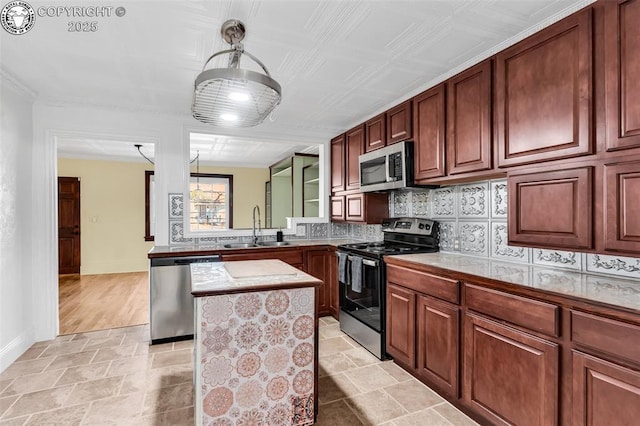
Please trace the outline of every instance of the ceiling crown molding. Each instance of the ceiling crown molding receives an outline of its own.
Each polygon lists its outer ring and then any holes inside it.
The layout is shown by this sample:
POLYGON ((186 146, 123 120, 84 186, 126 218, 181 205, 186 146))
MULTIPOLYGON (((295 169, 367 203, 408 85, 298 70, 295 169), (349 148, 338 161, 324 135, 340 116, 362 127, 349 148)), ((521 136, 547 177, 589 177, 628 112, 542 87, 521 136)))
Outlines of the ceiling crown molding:
POLYGON ((0 78, 5 82, 14 88, 28 97, 31 101, 35 101, 38 96, 37 92, 32 89, 23 82, 18 78, 8 71, 1 66, 0 67, 0 78))

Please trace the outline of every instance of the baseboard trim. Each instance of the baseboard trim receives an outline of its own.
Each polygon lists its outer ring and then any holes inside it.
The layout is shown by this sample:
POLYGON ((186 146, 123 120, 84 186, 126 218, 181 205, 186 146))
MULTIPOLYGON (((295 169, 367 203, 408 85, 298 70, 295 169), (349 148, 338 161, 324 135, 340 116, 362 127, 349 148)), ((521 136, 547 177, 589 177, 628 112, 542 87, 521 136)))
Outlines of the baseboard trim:
POLYGON ((22 333, 16 337, 6 345, 0 349, 0 374, 5 370, 28 349, 36 342, 33 338, 33 333, 29 330, 22 333))

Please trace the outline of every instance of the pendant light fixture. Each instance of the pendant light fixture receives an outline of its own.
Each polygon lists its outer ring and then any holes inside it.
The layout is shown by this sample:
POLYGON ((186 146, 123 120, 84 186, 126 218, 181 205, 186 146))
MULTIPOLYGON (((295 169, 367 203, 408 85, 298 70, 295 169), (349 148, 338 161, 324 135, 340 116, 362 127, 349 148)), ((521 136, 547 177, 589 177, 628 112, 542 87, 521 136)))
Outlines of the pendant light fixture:
POLYGON ((205 63, 202 72, 197 76, 195 83, 192 107, 192 113, 194 118, 204 123, 224 127, 250 127, 258 125, 266 118, 281 101, 282 93, 280 84, 271 77, 265 65, 254 56, 245 50, 242 41, 245 36, 245 28, 242 22, 234 18, 223 23, 221 33, 224 40, 231 45, 231 49, 223 50, 213 54, 205 63), (229 57, 228 67, 224 68, 205 69, 208 63, 214 58, 228 53, 229 57), (240 62, 242 55, 246 55, 262 68, 264 74, 254 71, 240 68, 240 62))
POLYGON ((200 189, 199 182, 200 173, 199 168, 199 151, 197 151, 197 154, 195 158, 196 162, 196 189, 190 192, 190 198, 191 200, 196 202, 200 201, 204 198, 204 194, 202 190, 200 189))

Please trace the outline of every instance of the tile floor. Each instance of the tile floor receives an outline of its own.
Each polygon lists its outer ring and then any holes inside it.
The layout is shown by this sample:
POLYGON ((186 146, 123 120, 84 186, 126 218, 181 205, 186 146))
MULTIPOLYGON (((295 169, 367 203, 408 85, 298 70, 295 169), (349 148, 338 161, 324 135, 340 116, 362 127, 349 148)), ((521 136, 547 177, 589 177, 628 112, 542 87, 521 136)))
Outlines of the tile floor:
MULTIPOLYGON (((148 326, 135 326, 61 336, 52 341, 36 343, 14 363, 0 374, 0 425, 193 425, 192 341, 179 342, 148 346, 148 326)), ((388 426, 433 425, 470 425, 474 423, 435 393, 389 361, 381 362, 340 331, 338 324, 332 317, 321 318, 320 336, 319 407, 318 425, 384 425, 388 426)))

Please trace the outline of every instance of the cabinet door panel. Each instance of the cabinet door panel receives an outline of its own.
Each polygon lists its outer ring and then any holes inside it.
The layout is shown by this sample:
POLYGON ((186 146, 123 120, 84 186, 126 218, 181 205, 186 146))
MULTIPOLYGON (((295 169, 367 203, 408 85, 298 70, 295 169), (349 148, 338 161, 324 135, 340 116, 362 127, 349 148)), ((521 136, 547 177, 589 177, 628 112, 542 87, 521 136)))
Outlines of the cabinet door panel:
POLYGON ((632 0, 628 1, 609 1, 605 3, 605 75, 607 118, 606 122, 607 130, 607 150, 613 150, 636 147, 640 147, 640 90, 640 36, 640 1, 632 0))
POLYGON ((573 424, 580 425, 632 425, 637 424, 640 417, 640 372, 629 369, 573 350, 572 354, 573 370, 573 424))
POLYGON ((592 167, 526 174, 508 175, 508 218, 509 224, 508 234, 510 243, 536 245, 542 247, 552 247, 576 249, 592 247, 592 212, 593 208, 592 197, 592 167))
POLYGON ((393 358, 411 368, 415 368, 415 327, 416 321, 415 306, 416 294, 411 291, 391 284, 387 286, 386 338, 387 351, 393 358))
POLYGON ((492 168, 491 101, 491 61, 488 60, 476 66, 451 79, 447 84, 447 151, 448 173, 452 174, 485 170, 492 168))
POLYGON ((345 196, 344 195, 340 196, 333 196, 330 198, 331 218, 332 221, 345 221, 346 217, 345 196))
POLYGON ((381 114, 367 121, 365 124, 366 135, 365 136, 365 152, 369 152, 384 147, 386 144, 386 128, 385 114, 381 114))
POLYGON ((406 140, 411 139, 413 134, 412 129, 412 114, 411 101, 407 101, 387 111, 386 116, 387 145, 406 140))
POLYGON ((492 321, 470 314, 465 314, 463 400, 494 424, 541 425, 553 425, 558 423, 559 348, 557 344, 543 340, 492 321))
POLYGON ((364 205, 364 194, 355 194, 351 195, 346 195, 346 221, 357 221, 361 222, 365 220, 364 213, 365 206, 364 205))
POLYGON ((640 252, 640 161, 605 165, 604 177, 605 181, 604 194, 605 222, 605 250, 617 251, 640 252))
POLYGON ((445 175, 445 96, 444 83, 419 95, 413 100, 414 128, 413 132, 415 152, 414 156, 415 180, 420 181, 445 175))
POLYGON ((418 347, 417 360, 418 374, 435 384, 450 396, 458 398, 458 351, 459 329, 459 310, 456 306, 425 296, 419 296, 417 308, 418 321, 417 342, 418 347))
POLYGON ((359 189, 360 185, 359 170, 359 155, 363 154, 364 146, 364 125, 360 125, 346 133, 346 178, 345 189, 348 190, 359 189))
POLYGON ((592 25, 591 8, 563 19, 556 24, 497 54, 496 59, 496 120, 499 156, 497 164, 501 167, 592 153, 591 130, 592 88, 592 25))
POLYGON ((331 180, 332 192, 336 192, 345 190, 345 139, 345 135, 343 134, 331 140, 331 180))
POLYGON ((304 271, 305 272, 323 281, 317 292, 318 304, 318 314, 320 316, 329 314, 329 283, 327 275, 329 271, 329 259, 327 256, 328 250, 323 249, 321 250, 307 250, 305 254, 304 271))

